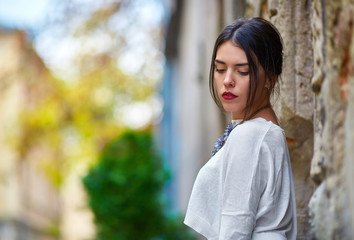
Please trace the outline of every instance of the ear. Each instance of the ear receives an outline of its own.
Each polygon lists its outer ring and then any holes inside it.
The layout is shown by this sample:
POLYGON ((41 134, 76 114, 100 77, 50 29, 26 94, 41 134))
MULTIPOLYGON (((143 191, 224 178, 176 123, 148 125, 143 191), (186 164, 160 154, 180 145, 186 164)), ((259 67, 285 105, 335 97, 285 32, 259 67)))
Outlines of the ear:
POLYGON ((268 77, 267 76, 264 86, 269 92, 271 90, 273 86, 271 85, 273 85, 271 79, 268 77))
POLYGON ((273 90, 272 89, 277 81, 278 81, 278 75, 271 75, 267 77, 266 80, 265 84, 265 88, 269 90, 273 90))
POLYGON ((264 85, 267 90, 270 90, 271 86, 271 80, 270 82, 269 78, 267 78, 265 84, 266 85, 264 85))

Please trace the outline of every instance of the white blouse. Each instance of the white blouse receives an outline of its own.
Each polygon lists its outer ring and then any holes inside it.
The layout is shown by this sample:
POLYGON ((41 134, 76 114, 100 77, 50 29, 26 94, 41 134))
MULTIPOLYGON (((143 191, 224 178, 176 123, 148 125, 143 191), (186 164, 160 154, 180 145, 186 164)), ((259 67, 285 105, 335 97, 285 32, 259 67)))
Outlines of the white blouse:
POLYGON ((289 155, 284 133, 280 127, 262 118, 256 118, 239 125, 231 132, 225 144, 200 170, 194 184, 184 223, 210 240, 239 240, 243 239, 264 240, 296 239, 297 226, 296 217, 296 207, 294 187, 289 155))

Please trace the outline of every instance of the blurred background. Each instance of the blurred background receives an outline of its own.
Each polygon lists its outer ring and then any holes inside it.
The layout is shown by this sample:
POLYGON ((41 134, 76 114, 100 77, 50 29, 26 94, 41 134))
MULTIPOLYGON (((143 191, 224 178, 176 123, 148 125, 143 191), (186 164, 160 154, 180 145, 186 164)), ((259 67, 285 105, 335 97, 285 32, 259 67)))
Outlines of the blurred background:
POLYGON ((283 37, 285 47, 283 75, 273 100, 274 107, 285 131, 290 152, 295 183, 298 212, 298 239, 353 239, 354 191, 352 187, 354 167, 352 152, 354 141, 353 30, 353 0, 341 0, 331 4, 326 1, 272 0, 0 0, 0 240, 164 239, 196 239, 196 235, 183 226, 182 221, 194 180, 200 168, 209 158, 215 141, 222 133, 230 118, 219 111, 211 99, 208 88, 209 67, 214 41, 223 27, 240 17, 260 16, 274 23, 283 37))

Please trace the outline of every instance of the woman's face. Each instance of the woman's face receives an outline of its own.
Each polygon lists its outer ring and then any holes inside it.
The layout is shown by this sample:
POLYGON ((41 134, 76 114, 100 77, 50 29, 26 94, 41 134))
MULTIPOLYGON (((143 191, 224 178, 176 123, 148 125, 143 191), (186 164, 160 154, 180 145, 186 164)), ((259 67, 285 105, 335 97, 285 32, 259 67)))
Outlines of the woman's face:
MULTIPOLYGON (((247 102, 249 87, 250 76, 249 71, 249 67, 247 57, 243 49, 234 44, 230 41, 227 41, 220 45, 216 53, 214 79, 219 98, 225 110, 232 113, 232 119, 244 119, 244 112, 247 102)), ((251 112, 257 109, 258 105, 262 105, 266 93, 257 89, 254 103, 255 109, 251 108, 251 112)), ((264 71, 263 71, 261 66, 259 69, 259 78, 263 80, 263 81, 259 81, 259 88, 264 88, 264 71)))

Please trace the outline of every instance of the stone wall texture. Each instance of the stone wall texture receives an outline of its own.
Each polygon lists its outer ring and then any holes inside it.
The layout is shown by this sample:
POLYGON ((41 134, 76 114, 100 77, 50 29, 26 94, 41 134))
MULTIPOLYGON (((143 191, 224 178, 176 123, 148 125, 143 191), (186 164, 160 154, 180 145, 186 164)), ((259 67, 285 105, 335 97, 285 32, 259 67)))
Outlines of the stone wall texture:
POLYGON ((314 74, 312 80, 312 88, 315 94, 315 106, 314 129, 315 137, 314 152, 311 169, 311 175, 317 186, 316 190, 311 199, 310 205, 312 237, 316 239, 354 239, 353 229, 354 203, 353 187, 354 161, 353 153, 354 149, 354 113, 353 109, 354 101, 354 74, 353 70, 354 48, 353 25, 354 17, 354 0, 333 1, 315 0, 312 4, 311 22, 313 35, 312 44, 314 51, 314 74))

